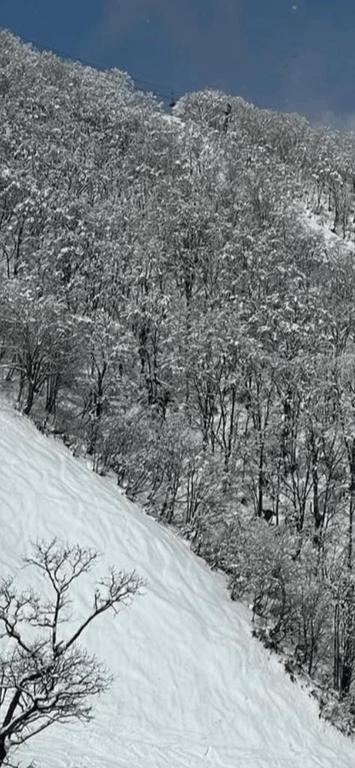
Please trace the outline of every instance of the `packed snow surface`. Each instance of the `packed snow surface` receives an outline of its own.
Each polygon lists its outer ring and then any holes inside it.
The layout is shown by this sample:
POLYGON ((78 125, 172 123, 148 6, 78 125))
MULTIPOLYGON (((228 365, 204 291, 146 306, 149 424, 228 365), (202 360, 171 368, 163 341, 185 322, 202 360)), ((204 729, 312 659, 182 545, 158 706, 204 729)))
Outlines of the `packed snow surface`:
MULTIPOLYGON (((86 636, 86 644, 116 675, 112 690, 97 702, 95 719, 89 724, 57 725, 30 741, 21 757, 26 761, 33 757, 42 768, 255 768, 352 768, 355 764, 355 745, 318 718, 317 707, 297 683, 292 683, 275 657, 270 656, 252 636, 246 610, 229 600, 223 577, 213 574, 172 531, 160 526, 127 501, 112 481, 97 477, 84 462, 74 459, 60 442, 43 437, 28 421, 2 404, 0 408, 0 453, 1 471, 0 494, 2 572, 18 572, 22 554, 28 553, 31 539, 57 537, 101 550, 105 566, 112 563, 124 569, 135 569, 147 581, 142 595, 115 617, 107 615, 99 619, 86 636)), ((82 592, 77 610, 84 611, 91 596, 82 592)))

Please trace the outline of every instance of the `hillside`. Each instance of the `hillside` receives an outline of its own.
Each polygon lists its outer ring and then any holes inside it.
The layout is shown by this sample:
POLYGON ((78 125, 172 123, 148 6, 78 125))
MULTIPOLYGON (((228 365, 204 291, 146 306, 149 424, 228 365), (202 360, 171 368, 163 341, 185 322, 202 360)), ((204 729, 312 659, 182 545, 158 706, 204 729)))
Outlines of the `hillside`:
MULTIPOLYGON (((114 619, 107 617, 87 637, 85 645, 109 666, 116 675, 112 690, 97 703, 94 720, 88 725, 59 725, 32 740, 18 756, 26 762, 31 757, 47 768, 199 768, 203 766, 229 768, 282 768, 289 766, 309 768, 351 768, 355 750, 350 741, 319 720, 315 702, 285 675, 281 664, 252 638, 246 611, 229 600, 222 577, 212 573, 171 530, 161 527, 126 500, 111 480, 99 478, 82 462, 77 462, 57 440, 43 438, 29 422, 2 404, 0 411, 0 452, 1 472, 0 499, 2 576, 8 571, 17 575, 21 556, 29 553, 30 544, 36 537, 57 538, 88 545, 104 553, 102 562, 136 570, 146 579, 144 593, 114 619)), ((80 592, 75 610, 79 612, 89 597, 80 592)), ((29 568, 26 580, 31 581, 29 568)))
POLYGON ((168 116, 153 96, 137 92, 129 76, 116 70, 102 72, 34 50, 6 32, 0 32, 0 278, 0 357, 3 388, 9 390, 19 410, 31 417, 43 432, 60 436, 76 455, 85 456, 97 473, 114 475, 129 500, 140 502, 157 520, 176 526, 208 564, 226 573, 231 596, 252 606, 255 635, 275 651, 285 655, 294 674, 307 675, 317 685, 322 713, 347 734, 355 732, 355 599, 353 534, 355 503, 355 274, 354 269, 355 137, 317 129, 298 116, 257 109, 242 99, 214 91, 186 94, 168 116))

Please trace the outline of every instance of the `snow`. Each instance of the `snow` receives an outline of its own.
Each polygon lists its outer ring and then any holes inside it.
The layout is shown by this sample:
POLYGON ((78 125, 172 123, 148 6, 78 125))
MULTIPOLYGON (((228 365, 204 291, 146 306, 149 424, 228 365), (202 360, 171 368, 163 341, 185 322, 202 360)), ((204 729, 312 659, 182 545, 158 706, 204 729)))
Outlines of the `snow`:
POLYGON ((327 222, 325 218, 318 215, 303 205, 298 205, 296 208, 299 218, 309 231, 321 238, 328 247, 334 247, 340 250, 341 253, 355 253, 355 242, 351 240, 347 240, 341 237, 341 235, 332 232, 330 218, 327 222))
MULTIPOLYGON (((21 555, 28 553, 31 539, 57 536, 69 542, 91 546, 103 552, 103 562, 127 569, 135 568, 147 582, 142 595, 115 617, 105 615, 86 635, 86 644, 115 674, 113 688, 95 706, 95 719, 89 724, 57 725, 30 741, 21 759, 34 759, 44 768, 286 768, 354 768, 355 745, 319 719, 316 704, 297 683, 292 683, 277 660, 252 638, 247 610, 229 600, 223 577, 210 572, 207 566, 190 552, 186 542, 148 517, 127 500, 111 480, 97 477, 85 463, 73 458, 60 442, 43 437, 28 420, 0 403, 0 456, 1 466, 0 501, 2 573, 18 571, 21 555)), ((82 593, 78 610, 84 611, 89 594, 82 593)))
POLYGON ((175 126, 182 126, 185 130, 186 126, 186 125, 182 119, 177 116, 173 114, 165 113, 160 113, 159 115, 159 119, 169 123, 175 126))

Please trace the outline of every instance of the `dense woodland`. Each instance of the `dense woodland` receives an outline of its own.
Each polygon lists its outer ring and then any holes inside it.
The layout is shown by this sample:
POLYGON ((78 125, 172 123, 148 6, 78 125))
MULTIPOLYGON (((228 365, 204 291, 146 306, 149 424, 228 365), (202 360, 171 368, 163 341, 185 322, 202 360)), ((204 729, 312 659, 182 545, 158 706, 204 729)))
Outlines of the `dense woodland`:
POLYGON ((355 504, 355 137, 317 129, 298 116, 256 109, 243 100, 214 91, 187 94, 168 115, 153 96, 137 92, 128 76, 118 71, 101 72, 31 49, 6 32, 0 32, 0 294, 0 358, 3 386, 16 396, 18 407, 48 433, 61 435, 76 453, 91 455, 95 471, 114 474, 130 498, 142 502, 157 519, 178 525, 197 553, 228 574, 232 599, 245 599, 252 605, 255 633, 285 657, 290 671, 301 671, 310 677, 324 712, 346 732, 355 731, 355 588, 353 531, 355 504))

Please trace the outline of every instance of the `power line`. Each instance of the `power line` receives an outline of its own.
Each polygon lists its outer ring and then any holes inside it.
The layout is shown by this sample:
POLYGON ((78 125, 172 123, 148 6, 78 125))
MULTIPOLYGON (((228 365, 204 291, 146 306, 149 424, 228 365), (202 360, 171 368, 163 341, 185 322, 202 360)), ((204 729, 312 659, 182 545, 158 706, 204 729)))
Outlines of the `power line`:
POLYGON ((25 43, 40 53, 45 53, 52 54, 58 57, 63 61, 67 63, 80 64, 85 67, 91 68, 100 72, 108 72, 113 69, 118 69, 128 75, 138 89, 146 92, 150 92, 166 101, 174 99, 176 101, 183 96, 186 92, 177 87, 149 80, 134 74, 119 65, 115 66, 106 66, 93 63, 79 56, 72 55, 66 52, 60 50, 52 46, 50 48, 42 44, 38 41, 33 42, 25 41, 25 43))
POLYGON ((171 106, 174 106, 179 97, 177 94, 173 93, 168 94, 159 92, 159 91, 154 90, 154 91, 139 87, 138 90, 145 93, 152 93, 154 97, 155 96, 161 99, 162 101, 171 103, 171 106))
POLYGON ((170 87, 165 84, 159 83, 145 79, 128 71, 120 65, 110 67, 92 63, 84 58, 75 56, 59 50, 53 46, 49 48, 37 41, 35 43, 27 42, 26 44, 31 46, 34 50, 38 50, 39 53, 45 53, 52 54, 58 57, 63 61, 67 63, 80 64, 85 67, 91 68, 100 72, 108 72, 113 69, 118 69, 127 75, 133 82, 137 90, 145 92, 149 92, 167 102, 167 101, 176 103, 186 92, 177 87, 170 87))
POLYGON ((138 77, 131 75, 136 88, 144 92, 151 92, 151 93, 164 101, 169 103, 169 106, 174 106, 176 102, 183 94, 182 92, 175 88, 169 89, 169 93, 166 88, 161 84, 138 77))
MULTIPOLYGON (((147 93, 149 92, 173 106, 183 93, 180 89, 174 88, 169 89, 169 94, 167 88, 163 84, 148 80, 132 74, 124 69, 121 69, 130 77, 134 84, 136 89, 147 93)), ((101 71, 109 71, 115 67, 105 67, 94 64, 80 57, 75 57, 68 54, 53 47, 49 48, 36 41, 34 44, 30 43, 30 45, 41 53, 46 53, 53 54, 68 63, 78 63, 85 67, 89 67, 101 71)))
POLYGON ((168 86, 168 89, 164 84, 148 80, 132 74, 131 76, 135 83, 151 86, 154 89, 156 89, 161 92, 168 90, 173 93, 180 93, 180 89, 176 87, 168 86))

